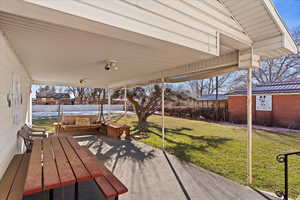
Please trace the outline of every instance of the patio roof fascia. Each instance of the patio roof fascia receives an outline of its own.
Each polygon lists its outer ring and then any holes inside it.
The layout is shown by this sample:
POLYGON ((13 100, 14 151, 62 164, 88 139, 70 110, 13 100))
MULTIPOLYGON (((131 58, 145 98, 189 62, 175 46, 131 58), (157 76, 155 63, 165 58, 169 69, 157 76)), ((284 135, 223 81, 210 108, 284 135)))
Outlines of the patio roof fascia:
POLYGON ((109 88, 116 89, 121 89, 126 87, 128 88, 141 87, 149 85, 164 83, 176 83, 188 81, 193 80, 197 80, 209 78, 226 74, 236 71, 241 70, 237 65, 235 66, 228 66, 224 68, 220 69, 210 70, 198 72, 199 73, 195 72, 191 74, 182 75, 182 78, 174 79, 171 77, 166 77, 163 83, 161 79, 155 79, 147 81, 144 80, 138 81, 135 83, 125 83, 125 86, 119 86, 111 87, 109 88))
POLYGON ((283 39, 284 47, 290 50, 291 55, 292 54, 296 54, 300 52, 298 47, 296 43, 288 29, 287 25, 286 24, 283 20, 275 6, 272 0, 264 0, 264 2, 268 9, 269 13, 272 17, 274 21, 276 21, 281 30, 284 35, 284 41, 283 39))
POLYGON ((171 69, 149 75, 146 75, 140 78, 130 80, 116 84, 110 84, 108 87, 118 89, 122 88, 126 86, 126 87, 130 88, 138 86, 145 86, 147 85, 161 83, 161 77, 164 77, 164 81, 167 83, 172 83, 198 79, 204 78, 208 78, 228 73, 242 69, 239 66, 239 54, 236 50, 235 52, 225 55, 189 64, 181 66, 176 67, 171 69), (182 76, 182 78, 178 77, 182 76))
POLYGON ((232 13, 235 18, 244 29, 245 31, 253 41, 253 46, 255 54, 262 56, 262 58, 272 58, 276 57, 285 56, 298 53, 299 51, 296 44, 279 14, 272 1, 273 0, 242 0, 244 1, 236 0, 220 0, 224 6, 228 8, 232 13))

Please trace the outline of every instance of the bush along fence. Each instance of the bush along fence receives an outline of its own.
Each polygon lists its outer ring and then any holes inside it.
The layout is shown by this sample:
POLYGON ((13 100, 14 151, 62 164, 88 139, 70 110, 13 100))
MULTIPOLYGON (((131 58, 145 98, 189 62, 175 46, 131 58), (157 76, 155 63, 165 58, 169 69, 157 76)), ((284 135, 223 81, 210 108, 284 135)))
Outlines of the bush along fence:
POLYGON ((228 109, 226 108, 201 108, 181 107, 173 107, 171 108, 165 108, 165 113, 167 116, 171 116, 175 117, 191 119, 196 120, 205 120, 224 121, 228 121, 228 109))

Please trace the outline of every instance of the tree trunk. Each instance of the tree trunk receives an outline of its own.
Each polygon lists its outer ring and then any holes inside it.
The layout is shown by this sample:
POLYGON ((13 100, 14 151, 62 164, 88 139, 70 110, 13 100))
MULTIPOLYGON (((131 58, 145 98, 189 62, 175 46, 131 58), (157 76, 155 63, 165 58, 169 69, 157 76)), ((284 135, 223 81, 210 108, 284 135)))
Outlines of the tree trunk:
POLYGON ((147 120, 148 116, 146 115, 144 114, 146 113, 139 113, 141 114, 137 114, 138 119, 138 123, 137 128, 139 131, 147 131, 148 129, 148 125, 147 120))

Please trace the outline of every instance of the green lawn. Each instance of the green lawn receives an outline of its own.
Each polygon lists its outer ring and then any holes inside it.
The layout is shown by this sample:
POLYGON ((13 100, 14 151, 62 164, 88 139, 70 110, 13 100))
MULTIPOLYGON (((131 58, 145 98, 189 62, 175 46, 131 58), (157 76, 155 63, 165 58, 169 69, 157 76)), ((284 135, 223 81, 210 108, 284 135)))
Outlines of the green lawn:
MULTIPOLYGON (((231 179, 242 184, 246 183, 246 128, 221 125, 212 123, 182 119, 170 117, 166 117, 166 150, 181 159, 190 162, 231 179)), ((263 131, 254 131, 254 166, 253 170, 254 182, 253 186, 259 189, 273 192, 279 189, 283 190, 283 164, 278 163, 275 158, 277 154, 300 150, 300 134, 292 133, 274 133, 263 131)), ((294 156, 289 159, 290 166, 289 171, 290 172, 289 181, 290 191, 291 197, 295 197, 300 194, 300 156, 294 156)), ((149 138, 139 141, 158 148, 162 148, 161 120, 160 116, 153 116, 148 119, 150 125, 149 138)), ((122 118, 119 122, 131 125, 133 128, 136 124, 137 118, 133 117, 122 118)), ((41 120, 33 122, 37 125, 41 125, 51 129, 51 125, 55 120, 41 120)))

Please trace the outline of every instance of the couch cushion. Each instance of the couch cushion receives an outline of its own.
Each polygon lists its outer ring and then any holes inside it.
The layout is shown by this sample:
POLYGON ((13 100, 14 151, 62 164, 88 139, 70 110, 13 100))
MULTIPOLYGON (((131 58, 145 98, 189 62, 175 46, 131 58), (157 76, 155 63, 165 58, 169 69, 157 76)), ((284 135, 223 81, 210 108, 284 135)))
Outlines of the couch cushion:
POLYGON ((61 121, 63 125, 75 125, 75 117, 71 116, 63 116, 61 121))
POLYGON ((91 116, 90 119, 90 123, 93 124, 97 124, 98 118, 97 116, 91 116))
POLYGON ((89 126, 90 124, 90 118, 85 118, 77 117, 76 120, 75 125, 80 126, 89 126))
POLYGON ((90 124, 92 125, 84 126, 70 125, 62 125, 62 128, 67 130, 68 129, 93 129, 98 128, 101 126, 96 124, 90 124))

